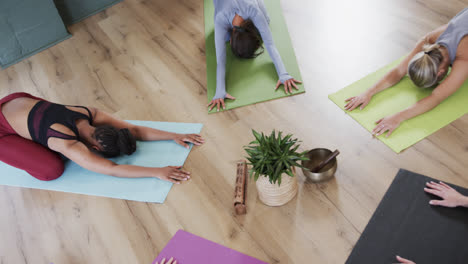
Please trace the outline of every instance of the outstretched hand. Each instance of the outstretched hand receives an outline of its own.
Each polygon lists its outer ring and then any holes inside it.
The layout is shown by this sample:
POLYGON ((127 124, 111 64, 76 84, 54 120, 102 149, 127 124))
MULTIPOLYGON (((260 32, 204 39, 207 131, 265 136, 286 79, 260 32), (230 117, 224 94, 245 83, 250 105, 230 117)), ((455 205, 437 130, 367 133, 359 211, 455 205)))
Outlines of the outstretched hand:
POLYGON ((344 108, 345 110, 350 111, 351 111, 360 106, 360 110, 364 109, 369 103, 372 97, 366 93, 361 94, 361 95, 349 98, 344 101, 347 102, 347 103, 344 108))
MULTIPOLYGON (((296 83, 301 84, 302 82, 293 78, 289 79, 284 82, 284 89, 286 94, 291 93, 291 95, 293 91, 292 88, 299 90, 296 84, 296 83)), ((279 79, 276 85, 275 91, 280 87, 282 83, 279 79)))
POLYGON ((387 117, 381 119, 376 122, 376 127, 373 129, 372 134, 376 136, 380 136, 386 132, 388 132, 386 136, 388 138, 393 132, 396 128, 398 128, 401 122, 400 118, 396 115, 391 116, 387 117))
POLYGON ((397 261, 402 264, 415 264, 414 262, 407 259, 403 258, 399 256, 396 256, 397 261))
POLYGON ((467 200, 467 198, 448 185, 442 182, 437 183, 432 181, 427 183, 426 184, 427 188, 424 188, 424 191, 442 198, 442 200, 431 200, 430 203, 431 205, 435 205, 454 208, 452 207, 462 206, 466 204, 463 200, 467 200))
POLYGON ((171 182, 176 184, 180 184, 181 181, 186 181, 190 179, 190 174, 192 173, 182 170, 182 166, 166 166, 168 167, 159 168, 155 168, 156 172, 156 176, 155 177, 160 179, 163 180, 171 182))
MULTIPOLYGON (((171 257, 166 263, 166 259, 165 258, 161 260, 161 264, 177 264, 177 261, 172 258, 174 257, 171 257)), ((158 264, 158 262, 154 263, 157 264, 158 264)))
POLYGON ((209 107, 209 111, 211 111, 216 105, 218 113, 220 109, 220 107, 221 105, 224 110, 225 108, 225 104, 224 99, 229 99, 233 100, 237 99, 229 94, 226 94, 225 98, 213 99, 207 106, 209 107))
POLYGON ((178 144, 188 149, 189 147, 189 146, 186 142, 192 143, 195 145, 201 145, 204 143, 204 139, 198 134, 176 134, 174 141, 178 144))

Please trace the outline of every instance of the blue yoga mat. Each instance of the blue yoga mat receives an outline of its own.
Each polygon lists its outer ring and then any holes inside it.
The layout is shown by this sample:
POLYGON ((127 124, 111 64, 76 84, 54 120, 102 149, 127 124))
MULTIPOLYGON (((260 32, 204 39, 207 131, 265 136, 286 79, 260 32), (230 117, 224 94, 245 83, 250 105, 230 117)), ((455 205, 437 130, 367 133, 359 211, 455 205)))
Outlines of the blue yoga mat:
MULTIPOLYGON (((47 182, 38 180, 24 171, 0 162, 0 185, 21 187, 50 190, 107 197, 114 198, 146 202, 163 203, 172 186, 172 183, 153 178, 143 178, 137 179, 123 178, 119 178, 92 172, 81 167, 74 162, 68 161, 65 166, 65 172, 61 177, 55 180, 47 182)), ((171 141, 163 141, 143 142, 139 141, 137 144, 137 151, 133 154, 129 156, 123 156, 112 159, 110 159, 119 164, 128 164, 151 167, 179 166, 183 165, 192 147, 192 143, 189 150, 171 141)), ((203 124, 177 123, 158 122, 146 121, 128 121, 133 124, 155 128, 161 130, 179 133, 200 133, 203 124)))

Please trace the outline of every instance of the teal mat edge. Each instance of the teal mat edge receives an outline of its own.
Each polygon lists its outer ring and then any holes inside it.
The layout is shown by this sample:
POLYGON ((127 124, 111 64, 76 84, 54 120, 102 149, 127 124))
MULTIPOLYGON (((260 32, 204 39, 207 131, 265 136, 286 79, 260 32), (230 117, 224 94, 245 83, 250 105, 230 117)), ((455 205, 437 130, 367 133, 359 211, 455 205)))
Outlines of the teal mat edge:
POLYGON ((75 19, 71 21, 64 21, 67 26, 75 24, 80 22, 87 18, 97 14, 113 6, 122 2, 124 1, 122 0, 116 0, 116 1, 98 9, 94 11, 89 14, 83 16, 79 18, 75 19))
POLYGON ((3 70, 26 59, 30 58, 30 57, 39 53, 51 47, 72 37, 72 36, 69 32, 67 35, 60 39, 44 46, 33 51, 11 62, 7 64, 1 65, 0 66, 2 69, 3 70))

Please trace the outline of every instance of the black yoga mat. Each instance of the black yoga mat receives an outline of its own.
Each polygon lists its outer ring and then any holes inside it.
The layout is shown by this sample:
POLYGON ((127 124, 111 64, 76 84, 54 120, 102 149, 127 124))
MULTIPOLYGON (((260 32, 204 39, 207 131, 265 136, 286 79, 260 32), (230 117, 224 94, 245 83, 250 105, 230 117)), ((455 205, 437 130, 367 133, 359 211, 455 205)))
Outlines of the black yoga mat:
MULTIPOLYGON (((425 183, 429 181, 439 181, 428 177, 401 169, 398 173, 382 200, 347 260, 345 264, 376 264, 397 263, 395 256, 397 255, 411 260, 418 264, 468 264, 468 208, 447 208, 429 205, 429 201, 435 197, 424 192, 425 183)), ((461 187, 450 185, 464 195, 468 195, 468 190, 461 187)))

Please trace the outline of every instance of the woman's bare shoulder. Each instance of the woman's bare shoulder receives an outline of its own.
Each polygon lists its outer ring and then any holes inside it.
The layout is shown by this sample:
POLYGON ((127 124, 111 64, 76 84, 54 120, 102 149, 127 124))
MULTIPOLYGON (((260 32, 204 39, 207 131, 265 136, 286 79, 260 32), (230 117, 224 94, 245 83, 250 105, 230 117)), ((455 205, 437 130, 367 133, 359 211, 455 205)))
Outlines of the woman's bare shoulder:
POLYGON ((465 35, 459 43, 458 47, 457 48, 456 56, 455 60, 467 60, 468 62, 468 35, 465 35))

